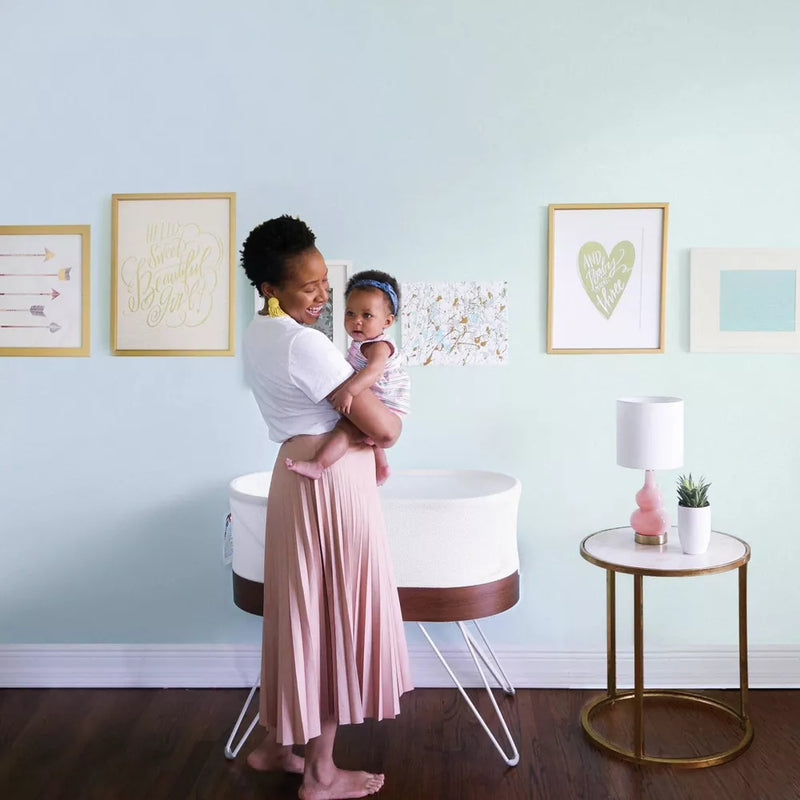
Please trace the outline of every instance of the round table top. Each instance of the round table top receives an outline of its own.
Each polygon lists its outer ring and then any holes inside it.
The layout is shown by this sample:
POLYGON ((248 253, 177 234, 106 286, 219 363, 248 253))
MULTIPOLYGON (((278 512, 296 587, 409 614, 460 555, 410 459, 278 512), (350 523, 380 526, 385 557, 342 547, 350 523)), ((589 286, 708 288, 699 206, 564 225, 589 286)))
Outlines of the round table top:
POLYGON ((629 526, 598 531, 588 536, 581 542, 580 551, 583 558, 598 566, 615 571, 632 574, 660 576, 688 576, 723 572, 737 568, 748 562, 750 557, 750 547, 746 542, 734 536, 718 531, 712 531, 709 547, 705 553, 694 555, 684 554, 681 549, 677 529, 674 525, 669 534, 667 544, 659 546, 638 544, 634 538, 634 531, 629 526))

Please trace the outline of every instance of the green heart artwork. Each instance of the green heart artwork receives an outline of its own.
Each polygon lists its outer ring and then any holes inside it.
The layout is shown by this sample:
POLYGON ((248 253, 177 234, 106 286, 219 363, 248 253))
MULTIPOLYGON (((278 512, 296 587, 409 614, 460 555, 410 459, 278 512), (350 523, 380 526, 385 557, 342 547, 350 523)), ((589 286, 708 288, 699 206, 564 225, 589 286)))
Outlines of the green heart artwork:
POLYGON ((614 246, 609 255, 601 243, 590 241, 581 246, 578 256, 578 267, 583 286, 594 306, 609 320, 626 288, 632 272, 635 259, 635 250, 631 241, 621 241, 614 246))

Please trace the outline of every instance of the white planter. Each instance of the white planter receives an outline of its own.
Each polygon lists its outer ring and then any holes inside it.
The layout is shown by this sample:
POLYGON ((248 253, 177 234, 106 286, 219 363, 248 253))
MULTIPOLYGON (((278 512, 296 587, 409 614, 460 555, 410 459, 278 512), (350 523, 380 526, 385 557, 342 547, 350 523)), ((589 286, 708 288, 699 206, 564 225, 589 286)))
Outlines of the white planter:
POLYGON ((686 507, 678 505, 678 533, 682 551, 687 554, 700 554, 705 553, 710 543, 711 527, 711 505, 698 508, 686 507))

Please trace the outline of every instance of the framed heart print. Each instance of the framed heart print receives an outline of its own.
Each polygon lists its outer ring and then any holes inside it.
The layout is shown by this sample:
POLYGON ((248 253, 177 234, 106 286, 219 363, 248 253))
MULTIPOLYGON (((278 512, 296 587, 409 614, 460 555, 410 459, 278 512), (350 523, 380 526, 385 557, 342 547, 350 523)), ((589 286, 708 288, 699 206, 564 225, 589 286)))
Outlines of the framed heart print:
POLYGON ((663 353, 664 337, 668 203, 631 203, 626 204, 550 204, 549 210, 548 270, 549 278, 547 352, 552 354, 571 353, 663 353))

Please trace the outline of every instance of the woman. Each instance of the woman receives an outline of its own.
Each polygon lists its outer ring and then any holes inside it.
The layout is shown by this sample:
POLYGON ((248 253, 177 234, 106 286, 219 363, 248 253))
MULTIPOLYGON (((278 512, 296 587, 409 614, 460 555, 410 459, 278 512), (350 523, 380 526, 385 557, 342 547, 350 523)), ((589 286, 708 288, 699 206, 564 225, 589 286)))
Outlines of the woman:
MULTIPOLYGON (((340 417, 326 399, 353 374, 350 365, 323 333, 307 327, 318 319, 328 298, 327 269, 312 232, 303 221, 285 215, 258 225, 249 235, 242 248, 242 264, 248 277, 265 298, 265 309, 250 323, 244 341, 245 372, 272 439, 280 443, 268 497, 265 557, 265 587, 260 720, 270 731, 264 743, 247 760, 257 769, 283 769, 304 774, 299 796, 305 800, 364 797, 381 789, 384 775, 338 769, 332 759, 337 724, 360 723, 367 717, 382 719, 399 714, 399 696, 412 688, 404 632, 376 483, 373 447, 357 443, 316 482, 286 469, 286 459, 309 460, 340 417), (292 752, 292 745, 306 743, 305 761, 292 752)), ((355 397, 347 418, 379 447, 390 447, 398 439, 403 423, 368 390, 355 397)))

